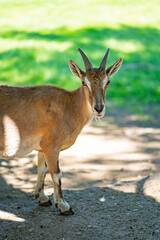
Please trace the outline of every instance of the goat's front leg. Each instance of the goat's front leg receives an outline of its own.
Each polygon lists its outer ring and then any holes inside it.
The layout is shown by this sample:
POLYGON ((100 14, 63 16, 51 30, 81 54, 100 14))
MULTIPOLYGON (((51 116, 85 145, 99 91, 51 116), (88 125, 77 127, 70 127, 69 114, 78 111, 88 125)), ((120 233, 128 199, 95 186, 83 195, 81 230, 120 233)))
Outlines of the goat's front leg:
POLYGON ((52 148, 48 148, 46 149, 48 150, 44 149, 43 150, 48 168, 52 178, 54 185, 54 198, 55 206, 59 208, 61 212, 61 214, 69 213, 73 214, 73 213, 72 209, 71 209, 69 204, 64 200, 61 187, 61 180, 62 174, 59 167, 59 151, 56 150, 52 148))
POLYGON ((48 206, 52 204, 49 198, 44 192, 44 180, 48 169, 46 164, 45 161, 44 155, 42 151, 38 151, 38 175, 37 182, 35 190, 35 197, 38 198, 39 198, 39 205, 42 206, 48 206))

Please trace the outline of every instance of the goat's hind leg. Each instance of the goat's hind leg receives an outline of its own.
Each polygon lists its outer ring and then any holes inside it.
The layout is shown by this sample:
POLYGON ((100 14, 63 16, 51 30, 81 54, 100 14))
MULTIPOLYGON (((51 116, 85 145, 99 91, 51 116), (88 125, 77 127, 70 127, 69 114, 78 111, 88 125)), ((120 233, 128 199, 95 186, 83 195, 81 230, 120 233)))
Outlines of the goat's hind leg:
POLYGON ((52 204, 49 198, 44 192, 44 180, 48 169, 46 165, 44 155, 42 151, 38 151, 38 175, 37 182, 35 190, 35 197, 38 198, 39 198, 39 205, 42 206, 48 206, 52 204))

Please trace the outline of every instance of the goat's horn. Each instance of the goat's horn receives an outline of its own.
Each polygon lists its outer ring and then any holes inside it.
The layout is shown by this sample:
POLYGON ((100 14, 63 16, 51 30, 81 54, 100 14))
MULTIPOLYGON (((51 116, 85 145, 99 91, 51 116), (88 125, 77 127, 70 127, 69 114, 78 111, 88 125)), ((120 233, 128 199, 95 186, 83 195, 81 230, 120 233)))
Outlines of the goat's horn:
POLYGON ((105 69, 107 59, 109 51, 109 48, 108 48, 101 62, 100 67, 101 69, 105 69))
POLYGON ((80 53, 83 59, 85 66, 86 70, 90 69, 91 67, 92 69, 92 65, 88 58, 80 48, 78 48, 78 50, 80 53))

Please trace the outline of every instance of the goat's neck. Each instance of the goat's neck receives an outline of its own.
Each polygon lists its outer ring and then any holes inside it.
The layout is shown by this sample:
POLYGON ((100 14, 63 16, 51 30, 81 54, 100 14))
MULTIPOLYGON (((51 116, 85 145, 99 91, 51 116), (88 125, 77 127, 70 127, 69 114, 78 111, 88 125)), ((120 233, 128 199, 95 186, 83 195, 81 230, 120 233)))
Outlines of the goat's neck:
POLYGON ((81 86, 81 87, 74 91, 75 97, 74 102, 75 100, 75 107, 77 111, 76 111, 78 114, 79 119, 83 122, 84 122, 84 125, 92 118, 93 114, 92 108, 91 106, 89 94, 89 90, 85 87, 81 86))

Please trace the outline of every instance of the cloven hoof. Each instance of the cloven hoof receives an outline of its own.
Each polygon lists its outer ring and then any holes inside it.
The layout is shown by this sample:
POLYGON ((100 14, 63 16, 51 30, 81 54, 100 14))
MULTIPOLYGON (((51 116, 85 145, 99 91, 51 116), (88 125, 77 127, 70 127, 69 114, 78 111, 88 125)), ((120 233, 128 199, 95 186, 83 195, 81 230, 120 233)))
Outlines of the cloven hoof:
POLYGON ((39 202, 39 206, 48 206, 52 205, 52 203, 50 199, 46 202, 42 203, 39 202))
POLYGON ((73 215, 74 213, 71 207, 70 209, 64 212, 63 213, 60 209, 60 215, 73 215))
POLYGON ((35 195, 36 200, 39 196, 39 193, 38 193, 36 194, 35 195))

